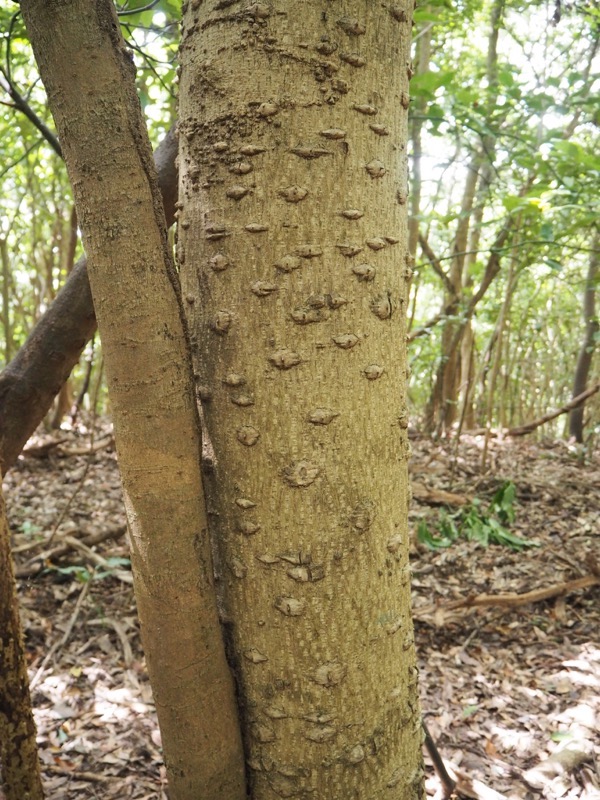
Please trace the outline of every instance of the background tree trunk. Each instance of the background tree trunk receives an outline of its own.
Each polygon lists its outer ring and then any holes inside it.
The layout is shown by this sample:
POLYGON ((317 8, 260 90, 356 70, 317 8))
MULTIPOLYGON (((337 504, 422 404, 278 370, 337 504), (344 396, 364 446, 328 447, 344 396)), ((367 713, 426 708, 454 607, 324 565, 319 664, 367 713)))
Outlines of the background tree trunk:
POLYGON ((10 537, 2 488, 0 483, 0 754, 1 784, 6 800, 42 800, 43 796, 36 742, 36 730, 32 712, 26 661, 23 644, 10 542, 10 537))
MULTIPOLYGON (((600 235, 596 233, 593 242, 585 284, 583 302, 583 313, 585 328, 583 339, 577 361, 575 372, 572 397, 577 397, 586 389, 598 335, 600 324, 596 310, 596 292, 599 284, 600 268, 600 259, 598 251, 600 247, 600 235)), ((569 418, 569 433, 577 442, 582 443, 584 439, 584 416, 585 406, 581 405, 571 411, 569 418)))
POLYGON ((50 4, 42 0, 28 0, 20 4, 60 136, 89 259, 90 279, 103 347, 131 544, 132 566, 143 640, 161 731, 172 800, 234 800, 245 796, 243 758, 232 679, 226 662, 213 589, 213 574, 199 466, 200 456, 199 430, 188 345, 150 148, 135 90, 132 59, 124 44, 112 0, 78 0, 50 4))
POLYGON ((220 555, 220 586, 239 685, 252 800, 305 796, 326 800, 422 797, 421 729, 410 605, 407 522, 408 499, 405 316, 411 262, 406 249, 406 158, 409 55, 412 1, 387 6, 362 0, 344 3, 344 9, 323 0, 275 0, 268 4, 190 3, 184 13, 180 93, 181 182, 178 251, 200 391, 216 460, 209 491, 212 529, 220 555))

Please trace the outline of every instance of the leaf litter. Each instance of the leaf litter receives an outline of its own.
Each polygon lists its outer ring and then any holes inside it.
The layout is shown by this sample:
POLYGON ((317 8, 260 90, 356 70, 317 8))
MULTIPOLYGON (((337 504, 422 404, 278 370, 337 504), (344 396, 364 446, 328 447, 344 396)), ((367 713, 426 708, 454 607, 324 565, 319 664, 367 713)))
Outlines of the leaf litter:
MULTIPOLYGON (((491 439, 486 473, 479 470, 483 437, 463 435, 459 444, 413 436, 411 470, 413 501, 409 516, 416 639, 420 667, 422 708, 428 731, 458 788, 449 795, 426 756, 426 787, 428 797, 492 800, 589 800, 600 798, 600 614, 598 581, 577 592, 564 588, 579 579, 599 577, 600 457, 589 454, 585 463, 568 443, 491 439), (508 481, 515 486, 514 519, 505 530, 539 546, 515 550, 458 535, 447 547, 432 549, 417 536, 419 529, 437 530, 442 506, 448 515, 484 508, 508 481), (520 596, 552 587, 564 589, 538 602, 502 604, 502 597, 520 596), (473 598, 488 597, 487 604, 473 606, 473 598)), ((166 779, 154 706, 142 651, 130 575, 120 483, 110 428, 106 423, 94 438, 102 444, 87 452, 85 435, 66 431, 23 456, 4 481, 19 587, 19 594, 47 800, 112 800, 167 800, 166 779)))

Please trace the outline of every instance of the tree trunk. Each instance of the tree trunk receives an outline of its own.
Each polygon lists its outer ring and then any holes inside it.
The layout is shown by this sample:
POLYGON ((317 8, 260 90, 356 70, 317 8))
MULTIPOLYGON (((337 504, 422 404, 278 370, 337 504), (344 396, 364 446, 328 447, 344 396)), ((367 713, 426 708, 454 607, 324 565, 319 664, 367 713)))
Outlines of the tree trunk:
POLYGON ((144 646, 158 714, 172 798, 176 800, 233 800, 246 796, 242 750, 232 680, 225 657, 214 594, 213 574, 199 466, 200 456, 199 431, 188 345, 151 153, 135 91, 133 63, 122 39, 111 0, 63 0, 59 3, 23 0, 21 7, 60 137, 81 223, 106 367, 131 543, 133 573, 144 646))
MULTIPOLYGON (((586 388, 600 326, 599 320, 596 312, 596 292, 599 283, 600 269, 600 259, 598 253, 598 249, 600 245, 600 236, 596 234, 592 245, 593 251, 590 256, 588 271, 585 284, 583 303, 583 314, 585 326, 584 334, 576 365, 572 394, 573 398, 581 394, 586 388)), ((584 414, 585 406, 582 405, 571 411, 569 418, 569 434, 579 443, 584 442, 584 414)))
POLYGON ((405 317, 411 259, 407 252, 406 209, 407 69, 412 1, 387 5, 358 0, 344 3, 344 11, 326 0, 275 0, 242 6, 222 2, 189 3, 184 13, 180 87, 181 182, 178 250, 184 299, 189 314, 198 383, 216 459, 208 490, 211 527, 219 552, 220 592, 239 685, 252 800, 305 796, 326 800, 422 797, 421 732, 409 590, 407 515, 408 500, 405 317))
POLYGON ((6 800, 42 800, 43 795, 36 744, 36 730, 31 707, 27 669, 22 637, 13 565, 10 549, 10 538, 2 489, 0 484, 0 755, 1 785, 4 792, 0 794, 6 800))
POLYGON ((4 332, 4 363, 7 365, 12 357, 12 329, 10 299, 10 285, 11 267, 7 243, 6 239, 4 235, 0 235, 0 254, 2 277, 2 321, 4 332))

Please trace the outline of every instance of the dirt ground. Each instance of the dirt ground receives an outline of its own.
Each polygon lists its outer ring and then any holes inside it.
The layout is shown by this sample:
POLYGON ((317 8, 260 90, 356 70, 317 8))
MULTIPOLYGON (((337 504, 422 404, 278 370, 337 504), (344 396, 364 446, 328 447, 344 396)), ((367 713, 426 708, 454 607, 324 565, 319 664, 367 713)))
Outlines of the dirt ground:
MULTIPOLYGON (((410 516, 416 638, 420 664, 422 704, 427 728, 458 787, 455 797, 566 800, 600 798, 600 608, 599 604, 600 524, 600 455, 582 456, 565 442, 537 444, 531 439, 491 439, 485 472, 481 471, 483 436, 464 436, 459 445, 414 438, 411 471, 416 488, 410 516), (417 540, 416 531, 422 522, 435 529, 442 498, 453 515, 479 499, 481 509, 507 480, 516 485, 515 520, 509 531, 536 543, 520 552, 491 543, 488 547, 462 537, 449 547, 432 550, 417 540), (546 589, 547 599, 506 598, 507 592, 520 595, 546 589)), ((40 748, 48 800, 127 799, 146 800, 167 798, 158 729, 141 647, 129 570, 118 472, 109 428, 95 432, 92 455, 89 435, 62 432, 19 461, 5 480, 40 748)), ((427 755, 427 796, 444 797, 439 776, 427 755)))

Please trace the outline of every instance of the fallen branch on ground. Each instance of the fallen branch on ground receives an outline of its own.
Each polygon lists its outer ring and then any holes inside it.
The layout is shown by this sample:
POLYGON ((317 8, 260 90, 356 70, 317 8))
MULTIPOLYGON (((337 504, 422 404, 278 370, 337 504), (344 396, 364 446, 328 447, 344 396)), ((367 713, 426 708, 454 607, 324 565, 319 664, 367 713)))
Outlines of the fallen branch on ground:
POLYGON ((72 780, 78 780, 96 783, 102 783, 115 780, 122 780, 117 776, 106 776, 96 773, 66 768, 51 764, 44 764, 44 771, 54 774, 67 776, 72 780))
MULTIPOLYGON (((55 560, 78 548, 74 543, 74 537, 69 537, 64 543, 46 551, 37 556, 20 566, 16 567, 15 573, 18 578, 32 577, 42 571, 46 567, 46 561, 55 560)), ((126 531, 126 525, 120 525, 113 528, 108 529, 86 537, 81 540, 75 540, 88 547, 91 547, 109 539, 119 539, 126 531)))
POLYGON ((411 484, 412 497, 416 500, 423 503, 434 505, 440 505, 463 506, 473 501, 468 495, 458 494, 435 488, 429 487, 424 484, 412 481, 411 484))
POLYGON ((60 446, 59 450, 59 454, 66 457, 77 456, 82 456, 98 452, 114 444, 114 435, 111 433, 92 443, 79 447, 66 447, 60 446))
POLYGON ((52 451, 58 449, 60 445, 68 441, 68 437, 58 437, 50 436, 28 445, 22 450, 22 455, 42 459, 48 457, 52 451))
POLYGON ((506 431, 506 435, 513 436, 520 436, 528 434, 532 432, 545 423, 550 421, 563 414, 568 412, 581 405, 590 397, 600 390, 600 383, 597 383, 580 394, 558 410, 554 410, 537 419, 518 427, 512 428, 506 431))
POLYGON ((600 575, 589 575, 584 577, 524 593, 502 593, 494 595, 486 594, 472 595, 462 599, 439 604, 432 604, 414 609, 413 614, 414 619, 423 619, 437 613, 465 608, 486 607, 492 606, 497 607, 512 608, 565 595, 577 590, 583 589, 600 584, 600 575))

